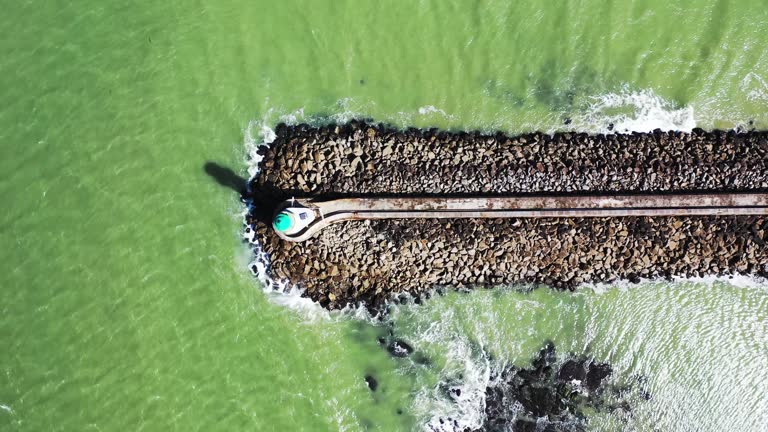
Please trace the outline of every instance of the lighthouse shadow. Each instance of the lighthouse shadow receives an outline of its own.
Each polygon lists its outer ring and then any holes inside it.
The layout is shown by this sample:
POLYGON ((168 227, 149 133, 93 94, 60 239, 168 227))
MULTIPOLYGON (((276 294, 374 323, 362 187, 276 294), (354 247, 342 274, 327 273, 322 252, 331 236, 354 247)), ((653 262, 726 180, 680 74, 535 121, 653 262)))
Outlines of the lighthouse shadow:
POLYGON ((210 161, 207 161, 203 167, 204 171, 220 185, 238 193, 241 199, 245 198, 247 191, 247 179, 238 175, 231 169, 210 161))

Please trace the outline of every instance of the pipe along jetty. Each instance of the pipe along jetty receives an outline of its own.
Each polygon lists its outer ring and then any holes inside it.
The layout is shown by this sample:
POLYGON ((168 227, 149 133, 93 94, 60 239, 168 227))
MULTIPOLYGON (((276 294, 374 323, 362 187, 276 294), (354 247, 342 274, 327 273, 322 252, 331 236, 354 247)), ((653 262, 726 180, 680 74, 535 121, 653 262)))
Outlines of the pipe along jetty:
POLYGON ((731 274, 768 275, 768 136, 765 132, 701 131, 593 135, 572 133, 507 135, 408 129, 404 131, 362 122, 319 127, 279 125, 276 141, 261 150, 260 173, 250 182, 248 199, 251 204, 246 231, 258 248, 269 256, 268 275, 304 288, 305 294, 328 309, 362 302, 374 310, 402 292, 419 297, 438 289, 518 284, 540 284, 569 289, 582 283, 731 274))
POLYGON ((420 198, 351 198, 323 201, 290 199, 282 203, 275 215, 272 225, 278 236, 285 240, 300 242, 312 237, 329 224, 346 221, 391 219, 532 218, 662 216, 721 216, 768 215, 768 194, 717 194, 679 195, 631 195, 526 197, 420 198))

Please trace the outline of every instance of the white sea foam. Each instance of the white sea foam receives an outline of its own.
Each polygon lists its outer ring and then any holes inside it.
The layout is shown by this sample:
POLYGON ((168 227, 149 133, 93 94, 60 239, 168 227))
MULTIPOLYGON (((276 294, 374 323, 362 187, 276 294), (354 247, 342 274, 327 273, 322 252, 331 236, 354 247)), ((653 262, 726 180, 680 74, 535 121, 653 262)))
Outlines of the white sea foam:
POLYGON ((454 119, 455 117, 449 114, 445 111, 432 105, 426 105, 418 108, 418 112, 420 115, 439 114, 444 117, 448 119, 454 119))
MULTIPOLYGON (((421 349, 438 346, 444 355, 442 368, 439 372, 440 381, 435 385, 427 385, 430 379, 419 383, 419 389, 414 397, 413 414, 423 421, 421 429, 431 432, 455 432, 480 428, 485 420, 485 394, 492 378, 504 367, 503 363, 491 361, 485 350, 482 332, 475 332, 463 326, 468 323, 457 309, 450 307, 437 307, 440 312, 439 319, 426 321, 420 320, 420 327, 408 335, 409 340, 421 349), (461 392, 453 392, 450 399, 445 396, 446 388, 457 389, 461 392)), ((400 316, 403 311, 406 316, 417 312, 413 309, 425 306, 408 305, 392 307, 392 319, 397 322, 401 319, 410 320, 414 317, 400 316)), ((471 310, 476 311, 488 305, 478 304, 471 310)), ((472 320, 471 325, 484 325, 479 321, 472 320)))
POLYGON ((336 113, 331 115, 330 120, 336 123, 343 124, 357 118, 362 117, 360 113, 360 108, 354 99, 350 98, 344 98, 337 101, 336 113))
POLYGON ((753 72, 749 72, 742 80, 740 84, 740 88, 745 94, 748 100, 755 102, 764 101, 768 101, 768 83, 764 78, 753 72))
POLYGON ((739 288, 764 290, 768 291, 768 279, 761 277, 748 275, 736 274, 735 275, 723 276, 710 276, 686 278, 680 277, 672 277, 673 281, 680 283, 690 283, 701 284, 709 286, 724 284, 733 286, 739 288))
POLYGON ((644 278, 640 278, 639 282, 635 283, 628 280, 619 280, 608 283, 585 283, 578 286, 577 289, 582 290, 582 289, 589 290, 597 294, 603 294, 613 289, 624 290, 633 289, 651 284, 685 283, 700 284, 710 286, 724 284, 740 288, 768 290, 768 279, 759 276, 735 274, 733 275, 709 276, 695 277, 687 277, 673 276, 671 281, 664 279, 644 278))
POLYGON ((683 131, 689 131, 697 126, 692 106, 677 107, 672 103, 664 99, 651 90, 633 91, 626 89, 618 93, 611 93, 593 97, 584 113, 575 116, 572 125, 573 130, 597 133, 625 132, 649 132, 655 129, 683 131))
POLYGON ((0 409, 1 409, 9 413, 13 414, 14 412, 9 405, 0 404, 0 409))
POLYGON ((276 137, 275 132, 263 122, 251 121, 244 131, 244 143, 246 151, 246 160, 248 172, 252 179, 259 173, 259 164, 263 158, 258 152, 259 148, 263 146, 268 146, 276 137))
POLYGON ((495 372, 488 358, 480 353, 473 353, 469 342, 465 335, 455 334, 448 337, 433 335, 424 335, 434 341, 444 342, 447 355, 446 368, 443 372, 441 380, 436 387, 420 389, 416 395, 414 405, 414 413, 420 418, 428 419, 424 425, 424 430, 438 432, 456 432, 466 430, 473 430, 481 427, 485 418, 485 392, 491 381, 491 377, 495 372), (445 384, 460 390, 460 396, 453 396, 450 401, 443 396, 445 384))

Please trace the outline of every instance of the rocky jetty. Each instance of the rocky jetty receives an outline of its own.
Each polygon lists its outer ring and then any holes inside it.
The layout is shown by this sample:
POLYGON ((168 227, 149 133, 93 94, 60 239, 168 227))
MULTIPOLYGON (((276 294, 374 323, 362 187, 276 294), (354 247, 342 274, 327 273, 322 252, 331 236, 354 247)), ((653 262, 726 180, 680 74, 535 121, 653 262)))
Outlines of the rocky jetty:
POLYGON ((541 284, 570 289, 581 283, 663 277, 740 274, 768 275, 767 218, 761 217, 486 219, 346 222, 330 226, 305 243, 282 242, 268 225, 275 205, 291 196, 329 198, 347 196, 436 195, 462 196, 488 194, 721 191, 768 191, 768 132, 702 131, 591 135, 582 133, 532 134, 511 137, 500 134, 462 133, 409 129, 404 131, 362 122, 318 127, 278 125, 276 141, 262 149, 261 173, 249 184, 251 205, 247 229, 270 259, 269 275, 303 286, 306 295, 331 309, 362 302, 375 309, 395 293, 406 292, 418 296, 437 287, 474 287, 507 284, 541 284))

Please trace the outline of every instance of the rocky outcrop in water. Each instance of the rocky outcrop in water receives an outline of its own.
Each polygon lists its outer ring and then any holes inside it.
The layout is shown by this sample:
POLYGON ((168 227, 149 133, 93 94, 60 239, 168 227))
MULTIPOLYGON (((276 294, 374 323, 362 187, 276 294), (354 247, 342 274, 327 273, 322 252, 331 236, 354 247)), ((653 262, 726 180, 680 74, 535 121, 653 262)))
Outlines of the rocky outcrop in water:
POLYGON ((436 287, 467 287, 527 283, 569 288, 585 282, 607 282, 623 279, 734 274, 768 275, 768 249, 765 244, 768 219, 760 217, 489 219, 347 222, 324 228, 318 236, 300 244, 279 240, 268 224, 275 204, 290 197, 321 197, 395 195, 456 195, 542 193, 705 191, 768 191, 768 134, 764 132, 663 132, 605 135, 566 133, 547 135, 538 133, 516 136, 413 130, 399 131, 378 125, 355 122, 346 125, 320 127, 279 125, 275 142, 262 150, 261 172, 250 184, 252 206, 248 229, 270 258, 270 276, 303 286, 305 294, 329 309, 360 302, 376 308, 395 293, 406 292, 417 296, 436 287))
POLYGON ((508 431, 524 431, 548 430, 555 431, 584 431, 588 420, 586 412, 608 412, 631 416, 632 407, 629 401, 629 396, 637 396, 637 400, 647 399, 651 396, 637 385, 643 381, 637 379, 634 386, 617 386, 609 382, 613 371, 610 365, 584 357, 572 357, 558 364, 554 345, 548 342, 534 360, 531 368, 508 367, 491 379, 491 383, 486 390, 485 420, 483 426, 475 432, 508 431))

